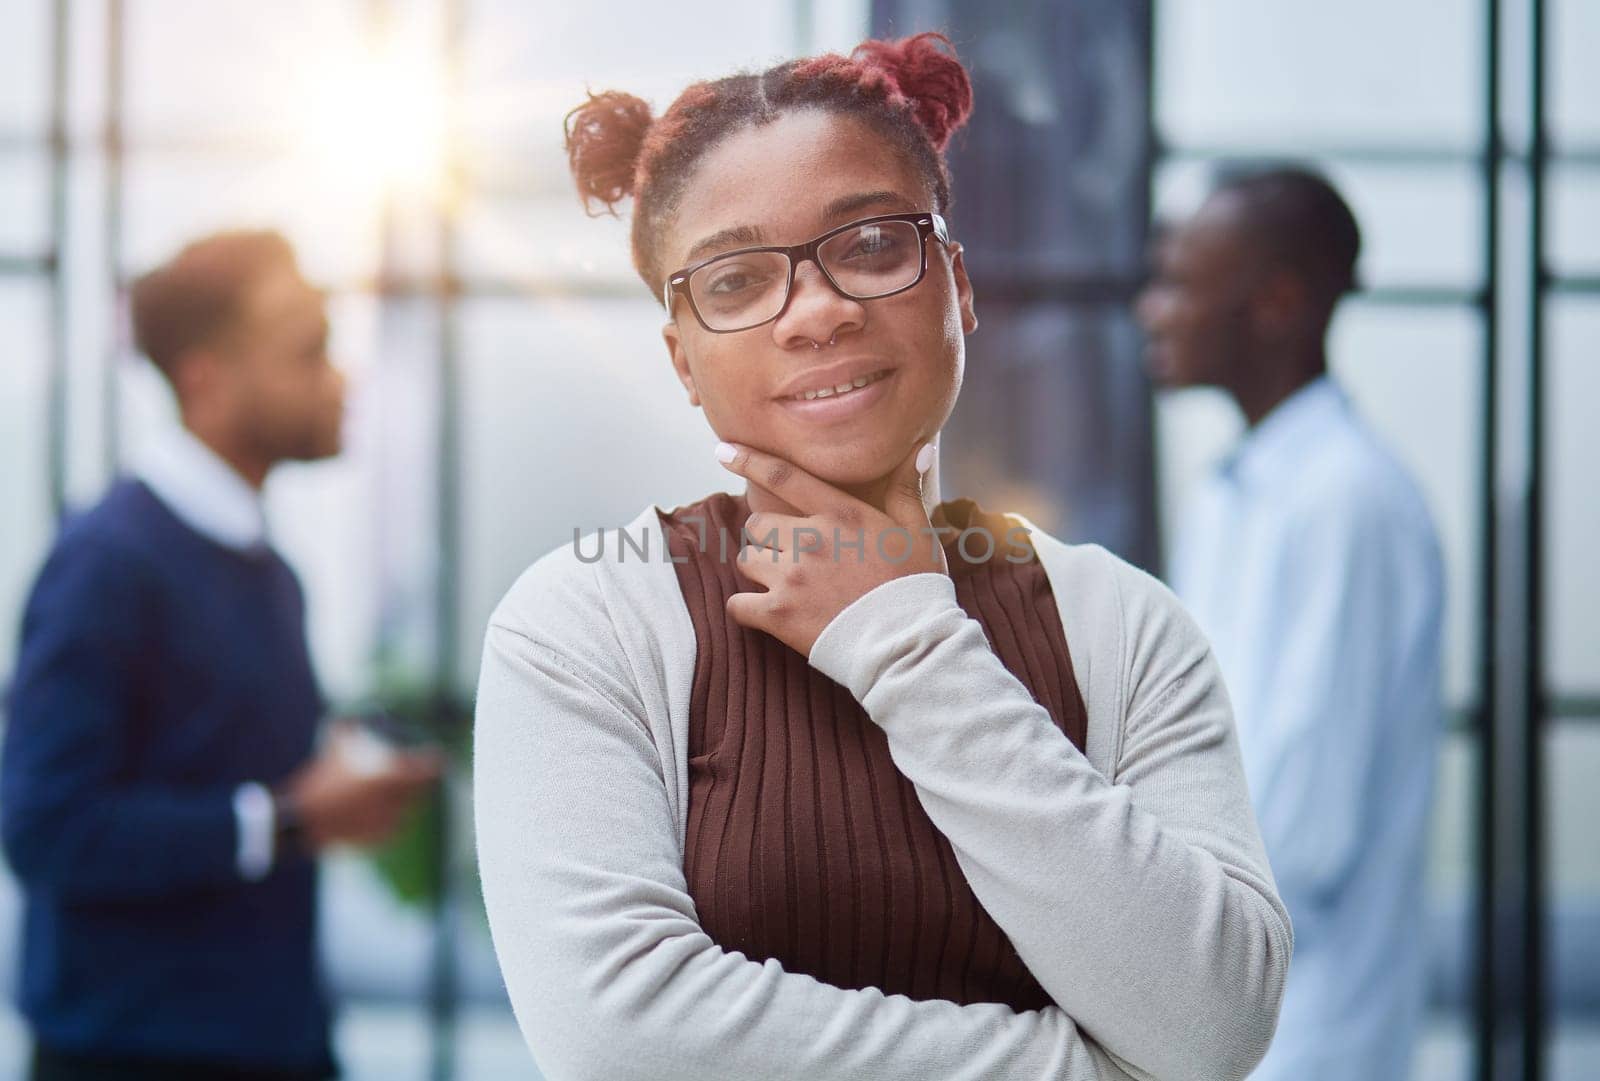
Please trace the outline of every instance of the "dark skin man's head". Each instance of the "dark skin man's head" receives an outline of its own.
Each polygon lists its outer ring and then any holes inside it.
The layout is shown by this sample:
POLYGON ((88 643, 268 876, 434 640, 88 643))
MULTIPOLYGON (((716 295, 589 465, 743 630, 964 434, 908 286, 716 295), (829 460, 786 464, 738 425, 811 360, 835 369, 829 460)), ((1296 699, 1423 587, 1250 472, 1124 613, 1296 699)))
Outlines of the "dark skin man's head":
POLYGON ((340 450, 344 389, 344 378, 330 362, 324 296, 302 277, 289 245, 274 232, 223 233, 194 242, 167 263, 134 282, 131 299, 135 334, 141 348, 167 377, 175 392, 184 424, 257 487, 273 465, 285 460, 310 460, 334 455, 340 450))
POLYGON ((1337 300, 1352 289, 1360 234, 1346 204, 1325 180, 1301 169, 1275 169, 1227 176, 1191 219, 1163 232, 1155 245, 1153 278, 1138 300, 1137 315, 1148 335, 1147 365, 1156 384, 1167 387, 1214 386, 1231 392, 1253 424, 1281 400, 1326 370, 1324 340, 1337 300))

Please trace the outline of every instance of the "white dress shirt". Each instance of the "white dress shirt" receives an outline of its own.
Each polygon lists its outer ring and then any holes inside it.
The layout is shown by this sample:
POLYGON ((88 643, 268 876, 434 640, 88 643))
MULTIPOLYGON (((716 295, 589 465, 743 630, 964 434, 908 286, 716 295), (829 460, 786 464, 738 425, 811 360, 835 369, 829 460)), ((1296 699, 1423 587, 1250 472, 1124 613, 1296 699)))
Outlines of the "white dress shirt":
MULTIPOLYGON (((260 494, 223 459, 185 428, 175 427, 163 435, 138 462, 134 473, 178 519, 196 532, 226 547, 247 551, 265 547, 268 541, 260 494)), ((271 794, 263 784, 250 782, 236 788, 233 804, 238 827, 237 864, 242 878, 259 881, 271 870, 275 823, 271 794)))
POLYGON ((1441 720, 1442 565, 1436 535, 1422 497, 1405 471, 1356 415, 1343 392, 1326 375, 1303 387, 1255 426, 1203 487, 1178 541, 1172 583, 1211 640, 1234 704, 1248 784, 1279 891, 1294 924, 1295 950, 1276 1038, 1254 1077, 1274 1081, 1398 1081, 1407 1077, 1425 996, 1424 848, 1441 720))

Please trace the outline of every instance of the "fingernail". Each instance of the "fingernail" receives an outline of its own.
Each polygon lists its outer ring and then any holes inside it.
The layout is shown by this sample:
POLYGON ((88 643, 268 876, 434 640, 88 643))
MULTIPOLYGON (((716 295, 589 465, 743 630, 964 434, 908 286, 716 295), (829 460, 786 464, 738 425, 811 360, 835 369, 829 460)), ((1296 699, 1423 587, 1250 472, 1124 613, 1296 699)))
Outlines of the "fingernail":
POLYGON ((918 473, 924 473, 932 466, 936 452, 935 445, 931 442, 923 445, 916 458, 915 466, 918 473))
POLYGON ((729 443, 720 441, 715 445, 714 454, 718 461, 725 464, 732 461, 737 453, 737 447, 729 443))

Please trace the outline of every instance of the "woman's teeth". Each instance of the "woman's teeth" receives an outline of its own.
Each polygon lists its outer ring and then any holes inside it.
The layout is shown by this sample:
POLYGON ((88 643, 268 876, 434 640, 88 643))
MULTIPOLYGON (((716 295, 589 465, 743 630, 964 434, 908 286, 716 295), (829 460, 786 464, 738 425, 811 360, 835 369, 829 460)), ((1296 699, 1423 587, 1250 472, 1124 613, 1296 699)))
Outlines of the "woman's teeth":
POLYGON ((791 396, 790 400, 814 400, 820 398, 826 398, 845 394, 879 380, 888 374, 888 370, 882 370, 833 387, 825 387, 818 390, 807 391, 791 396))

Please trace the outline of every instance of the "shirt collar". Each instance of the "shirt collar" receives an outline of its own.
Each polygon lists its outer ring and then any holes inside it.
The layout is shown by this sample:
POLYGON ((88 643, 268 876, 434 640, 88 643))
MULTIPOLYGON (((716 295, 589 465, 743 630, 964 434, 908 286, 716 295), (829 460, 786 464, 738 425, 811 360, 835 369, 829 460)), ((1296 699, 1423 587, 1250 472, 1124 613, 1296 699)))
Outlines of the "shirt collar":
POLYGON ((242 551, 263 547, 267 542, 265 518, 259 493, 222 458, 186 429, 178 426, 161 437, 140 462, 134 474, 188 527, 223 546, 242 551))
POLYGON ((1221 462, 1220 471, 1227 479, 1246 484, 1265 482, 1300 459, 1302 449, 1318 441, 1320 433, 1346 413, 1349 399, 1327 373, 1313 379, 1279 403, 1243 437, 1233 452, 1221 462))

